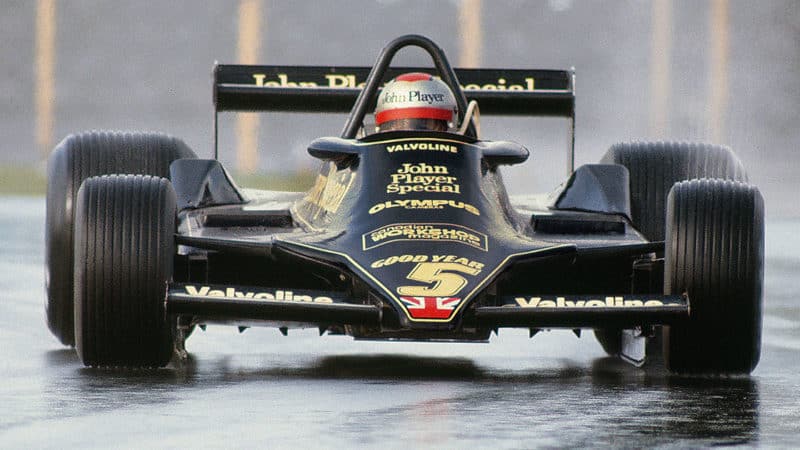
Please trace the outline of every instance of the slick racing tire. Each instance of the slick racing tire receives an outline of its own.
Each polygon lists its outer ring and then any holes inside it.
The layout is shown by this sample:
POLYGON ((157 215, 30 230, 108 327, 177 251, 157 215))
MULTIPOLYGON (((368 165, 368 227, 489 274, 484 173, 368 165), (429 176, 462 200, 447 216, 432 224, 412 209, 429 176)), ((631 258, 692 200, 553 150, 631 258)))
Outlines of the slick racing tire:
POLYGON ((664 358, 670 372, 690 374, 749 374, 757 365, 760 355, 763 302, 762 298, 764 245, 764 208, 762 196, 756 188, 741 182, 702 179, 677 183, 670 193, 667 202, 667 229, 665 255, 665 294, 687 294, 690 304, 690 317, 687 323, 664 328, 664 358))
MULTIPOLYGON (((630 178, 631 219, 635 227, 650 241, 664 241, 665 235, 666 201, 668 193, 675 183, 691 179, 712 178, 747 182, 748 178, 742 163, 728 147, 697 143, 669 142, 635 142, 619 143, 612 146, 601 159, 602 163, 623 165, 628 169, 630 178)), ((608 355, 617 355, 621 352, 622 338, 621 331, 616 329, 596 329, 595 336, 608 355)), ((661 347, 656 341, 656 345, 648 345, 648 354, 661 351, 661 347)))
POLYGON ((601 159, 602 163, 623 165, 628 169, 630 177, 631 219, 638 230, 650 241, 663 241, 665 236, 665 216, 667 195, 675 183, 691 179, 712 178, 747 182, 748 178, 741 162, 728 147, 697 143, 665 142, 631 142, 614 144, 601 159))
POLYGON ((176 195, 168 179, 141 175, 108 175, 86 179, 79 191, 75 215, 75 250, 74 287, 76 351, 84 365, 94 367, 128 367, 132 368, 163 367, 171 358, 174 346, 172 326, 166 315, 166 296, 168 283, 171 277, 175 250, 176 195))
POLYGON ((89 177, 106 174, 138 174, 168 177, 170 163, 179 158, 197 158, 193 151, 181 140, 163 134, 91 131, 68 136, 56 146, 48 161, 48 179, 46 209, 46 279, 47 291, 46 312, 48 325, 53 334, 65 345, 74 345, 73 314, 73 286, 72 282, 74 209, 77 193, 82 182, 89 177))

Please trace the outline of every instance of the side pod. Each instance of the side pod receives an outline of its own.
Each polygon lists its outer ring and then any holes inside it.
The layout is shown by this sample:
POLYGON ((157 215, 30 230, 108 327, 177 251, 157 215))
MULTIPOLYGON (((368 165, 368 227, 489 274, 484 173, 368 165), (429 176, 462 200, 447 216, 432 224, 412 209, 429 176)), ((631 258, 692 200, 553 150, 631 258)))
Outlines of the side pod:
POLYGON ((180 159, 173 162, 170 166, 170 178, 174 189, 177 195, 177 202, 178 210, 216 205, 235 204, 245 203, 243 197, 219 161, 211 159, 180 159))
POLYGON ((579 167, 568 180, 564 189, 558 197, 554 205, 556 209, 588 211, 611 214, 622 214, 629 218, 631 217, 629 178, 628 170, 624 166, 612 164, 588 164, 579 167))

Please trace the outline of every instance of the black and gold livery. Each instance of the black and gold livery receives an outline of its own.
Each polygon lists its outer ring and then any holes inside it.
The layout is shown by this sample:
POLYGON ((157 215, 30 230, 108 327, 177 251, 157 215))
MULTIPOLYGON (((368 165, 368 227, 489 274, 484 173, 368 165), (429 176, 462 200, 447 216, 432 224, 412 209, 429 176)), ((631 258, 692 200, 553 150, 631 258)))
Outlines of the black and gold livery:
MULTIPOLYGON (((663 236, 646 236, 634 220, 633 173, 619 160, 572 168, 572 141, 568 147, 570 178, 551 194, 509 197, 500 174, 503 166, 525 163, 530 151, 517 143, 480 140, 478 117, 467 115, 469 101, 477 100, 484 114, 563 116, 574 126, 573 73, 568 71, 482 69, 452 70, 440 48, 422 36, 403 36, 386 46, 373 68, 246 66, 216 66, 214 91, 216 111, 245 110, 352 111, 340 136, 312 140, 307 151, 322 164, 312 187, 301 193, 258 191, 238 188, 217 160, 181 158, 171 163, 169 183, 175 194, 176 234, 165 238, 175 250, 164 299, 156 299, 178 350, 193 326, 219 323, 241 326, 273 326, 285 333, 290 328, 318 327, 321 333, 344 334, 360 339, 447 341, 484 341, 500 327, 528 328, 532 335, 544 328, 595 329, 605 349, 637 364, 644 362, 644 342, 666 325, 678 330, 692 323, 690 300, 694 303, 692 288, 668 287, 671 268, 663 236), (397 50, 417 45, 432 56, 435 73, 454 91, 459 114, 453 131, 391 131, 370 134, 364 124, 383 83, 399 73, 425 69, 388 67, 397 50)), ((85 363, 96 366, 96 359, 80 346, 94 345, 84 337, 78 349, 85 363)))
MULTIPOLYGON (((322 161, 322 168, 309 192, 279 200, 267 194, 239 204, 213 207, 216 226, 207 226, 209 209, 185 209, 178 241, 208 256, 204 272, 217 273, 216 264, 238 267, 234 285, 267 286, 263 272, 269 267, 282 273, 276 288, 296 290, 315 286, 329 298, 338 298, 328 306, 352 303, 376 308, 381 319, 375 323, 335 320, 321 325, 359 337, 426 339, 486 339, 491 330, 506 323, 480 324, 480 314, 495 308, 524 317, 530 310, 549 308, 548 315, 586 309, 596 315, 579 326, 606 325, 602 312, 611 309, 616 320, 630 326, 666 322, 685 316, 689 310, 685 297, 665 296, 641 302, 629 295, 633 261, 657 250, 661 245, 646 242, 626 221, 626 208, 593 212, 558 211, 554 204, 539 211, 516 208, 504 190, 498 169, 503 165, 523 163, 530 152, 517 143, 497 141, 490 142, 448 132, 382 132, 361 139, 321 138, 310 143, 309 153, 322 161), (555 229, 544 232, 535 229, 539 220, 579 222, 586 228, 581 235, 555 229), (285 228, 245 226, 249 216, 256 222, 272 215, 284 217, 285 228), (551 308, 547 302, 509 300, 549 294, 570 298, 551 308), (591 294, 620 299, 602 305, 574 299, 591 294), (609 234, 602 226, 609 221, 623 226, 609 234), (607 266, 586 272, 586 264, 595 264, 602 259, 607 266), (269 257, 247 256, 260 250, 269 257), (279 201, 286 205, 280 209, 270 209, 279 201)), ((171 293, 188 304, 191 298, 204 298, 207 306, 210 296, 187 291, 183 283, 208 283, 189 274, 171 293)), ((617 183, 622 194, 627 179, 607 177, 607 181, 617 183)), ((217 303, 221 310, 229 309, 228 296, 221 296, 217 303)), ((521 323, 539 327, 535 318, 521 323)), ((558 326, 550 317, 548 327, 558 326)), ((301 302, 314 309, 314 302, 301 302)), ((248 317, 253 321, 270 317, 248 317)), ((304 323, 302 313, 295 321, 304 323)), ((224 293, 225 285, 215 288, 224 293)))
MULTIPOLYGON (((601 200, 559 211, 557 195, 518 205, 506 194, 499 167, 526 162, 530 151, 513 142, 479 140, 475 128, 462 126, 465 132, 392 131, 365 135, 359 133, 383 83, 400 73, 427 70, 420 68, 388 68, 395 51, 407 45, 418 46, 431 53, 437 74, 454 90, 463 123, 468 100, 477 100, 483 113, 574 117, 573 77, 570 71, 534 70, 451 69, 440 49, 423 37, 408 36, 387 45, 374 68, 344 67, 218 66, 215 71, 215 104, 218 111, 250 109, 263 110, 352 111, 341 137, 319 138, 310 143, 308 153, 323 163, 310 191, 296 194, 262 193, 239 204, 214 207, 214 217, 223 217, 215 227, 207 226, 208 209, 185 209, 178 241, 207 257, 203 272, 217 273, 220 266, 237 267, 234 285, 313 288, 337 300, 327 305, 330 321, 308 321, 298 306, 319 307, 309 302, 290 305, 300 313, 280 320, 257 314, 239 319, 282 326, 313 326, 362 338, 441 340, 486 340, 493 329, 511 324, 530 328, 567 326, 571 328, 608 326, 633 327, 667 323, 688 316, 688 299, 679 295, 652 297, 646 307, 630 294, 634 262, 643 259, 640 279, 660 273, 659 263, 650 259, 664 244, 648 242, 630 225, 626 173, 620 167, 597 165, 577 171, 568 186, 584 186, 583 179, 602 191, 601 200), (379 320, 357 321, 333 312, 340 305, 373 308, 379 320), (551 309, 548 302, 519 302, 514 299, 553 295, 568 299, 551 309), (256 222, 271 216, 288 227, 246 227, 247 217, 256 222), (578 299, 588 295, 625 299, 599 306, 578 299), (224 218, 242 226, 226 227, 224 218), (582 323, 568 319, 580 315, 582 323)), ((234 299, 191 295, 179 284, 169 292, 173 313, 191 312, 192 298, 214 305, 227 322, 234 299)), ((214 321, 216 313, 193 316, 192 323, 214 321)), ((190 272, 184 282, 211 282, 193 279, 190 272)))

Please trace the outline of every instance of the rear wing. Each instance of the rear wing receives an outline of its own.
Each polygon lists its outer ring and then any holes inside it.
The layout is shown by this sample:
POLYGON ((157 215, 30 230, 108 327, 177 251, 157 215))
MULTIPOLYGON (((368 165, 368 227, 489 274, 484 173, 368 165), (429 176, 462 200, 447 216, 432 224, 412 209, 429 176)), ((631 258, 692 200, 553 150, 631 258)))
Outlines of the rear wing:
MULTIPOLYGON (((269 111, 325 113, 350 112, 370 72, 369 67, 289 66, 225 65, 219 64, 214 67, 214 81, 213 96, 215 109, 214 128, 214 148, 217 155, 217 118, 219 111, 269 111)), ((467 100, 477 100, 481 114, 521 116, 547 116, 564 117, 570 119, 570 139, 569 166, 571 171, 574 159, 574 123, 575 103, 573 70, 468 69, 455 68, 455 72, 467 100)), ((432 68, 388 68, 383 82, 405 72, 431 72, 432 68)))

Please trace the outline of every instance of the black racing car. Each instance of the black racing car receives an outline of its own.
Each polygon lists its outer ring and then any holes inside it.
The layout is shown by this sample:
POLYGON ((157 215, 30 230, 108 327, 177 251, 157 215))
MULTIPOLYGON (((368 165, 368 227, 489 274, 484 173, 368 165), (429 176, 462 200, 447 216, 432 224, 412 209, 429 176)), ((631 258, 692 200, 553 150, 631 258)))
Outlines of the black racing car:
POLYGON ((88 132, 65 137, 50 157, 47 202, 47 316, 50 329, 65 345, 73 345, 86 366, 154 367, 166 365, 195 327, 218 323, 243 327, 318 328, 321 334, 346 334, 358 339, 434 341, 485 341, 500 327, 527 328, 532 336, 542 329, 592 329, 605 350, 636 364, 644 363, 647 339, 663 341, 664 359, 670 371, 682 373, 750 373, 759 360, 762 310, 763 250, 763 200, 728 147, 676 142, 632 142, 612 146, 599 163, 573 168, 573 143, 568 147, 570 178, 550 195, 509 197, 500 175, 501 166, 525 163, 529 150, 516 143, 480 140, 475 101, 484 114, 567 117, 574 130, 574 73, 555 70, 451 69, 442 50, 425 37, 409 35, 387 44, 373 68, 217 65, 214 72, 215 110, 331 112, 351 111, 341 136, 313 140, 307 151, 323 164, 313 187, 303 194, 239 189, 217 159, 199 159, 181 140, 160 134, 88 132), (396 131, 368 133, 364 121, 385 81, 401 73, 426 69, 388 67, 398 49, 416 45, 432 56, 432 70, 454 92, 460 114, 453 131, 396 131))

